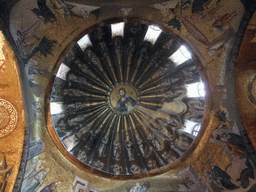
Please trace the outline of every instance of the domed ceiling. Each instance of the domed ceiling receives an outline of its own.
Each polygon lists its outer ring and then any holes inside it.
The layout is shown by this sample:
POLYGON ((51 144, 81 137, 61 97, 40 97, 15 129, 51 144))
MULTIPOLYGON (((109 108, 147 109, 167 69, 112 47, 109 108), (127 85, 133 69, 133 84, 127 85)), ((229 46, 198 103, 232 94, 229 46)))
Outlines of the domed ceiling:
POLYGON ((117 192, 146 191, 254 191, 256 187, 255 172, 256 163, 255 140, 255 111, 254 92, 255 80, 254 55, 256 12, 252 5, 248 10, 246 3, 239 0, 172 0, 108 1, 96 0, 83 2, 84 0, 13 0, 0 2, 2 11, 0 15, 0 99, 5 105, 0 106, 4 118, 0 118, 1 130, 9 133, 0 138, 0 171, 4 177, 0 181, 0 191, 64 191, 94 191, 117 192), (13 129, 8 129, 14 117, 16 120, 13 129), (16 114, 7 114, 10 106, 16 114))
POLYGON ((192 59, 188 49, 176 38, 155 26, 138 23, 130 23, 110 24, 94 29, 77 42, 66 56, 61 65, 54 82, 51 97, 51 115, 55 130, 59 139, 68 152, 78 160, 86 168, 90 167, 105 174, 123 176, 155 171, 162 167, 172 163, 183 155, 192 143, 199 130, 204 110, 204 91, 197 65, 192 59))

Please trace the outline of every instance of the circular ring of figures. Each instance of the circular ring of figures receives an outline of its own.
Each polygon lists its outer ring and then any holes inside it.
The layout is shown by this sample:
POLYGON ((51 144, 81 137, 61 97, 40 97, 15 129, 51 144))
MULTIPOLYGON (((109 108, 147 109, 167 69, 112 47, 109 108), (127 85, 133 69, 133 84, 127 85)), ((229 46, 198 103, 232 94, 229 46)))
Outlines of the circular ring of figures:
POLYGON ((194 140, 196 135, 185 131, 186 122, 200 123, 203 117, 205 98, 201 96, 193 97, 188 93, 187 87, 201 82, 196 62, 190 57, 178 64, 171 58, 176 53, 180 53, 181 42, 173 36, 161 30, 155 44, 147 39, 147 31, 151 29, 149 25, 137 23, 124 23, 123 30, 123 36, 112 34, 111 25, 106 25, 89 32, 87 36, 91 43, 85 44, 80 41, 68 52, 59 69, 58 74, 55 79, 51 95, 51 115, 54 132, 58 135, 57 147, 61 144, 60 150, 69 152, 70 159, 78 164, 109 176, 129 176, 149 172, 154 174, 164 166, 175 163, 188 149, 194 140))
POLYGON ((9 102, 3 99, 0 99, 0 138, 5 136, 13 131, 17 123, 17 112, 13 105, 9 102))

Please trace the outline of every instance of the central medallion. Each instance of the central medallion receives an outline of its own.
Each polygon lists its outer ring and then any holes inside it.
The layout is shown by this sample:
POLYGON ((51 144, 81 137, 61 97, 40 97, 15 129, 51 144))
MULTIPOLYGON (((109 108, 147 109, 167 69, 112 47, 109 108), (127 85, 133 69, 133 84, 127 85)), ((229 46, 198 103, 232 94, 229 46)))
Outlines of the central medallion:
POLYGON ((133 111, 134 111, 136 104, 138 101, 138 94, 136 88, 130 84, 117 84, 111 92, 109 98, 110 105, 113 110, 117 112, 125 113, 129 113, 133 111))

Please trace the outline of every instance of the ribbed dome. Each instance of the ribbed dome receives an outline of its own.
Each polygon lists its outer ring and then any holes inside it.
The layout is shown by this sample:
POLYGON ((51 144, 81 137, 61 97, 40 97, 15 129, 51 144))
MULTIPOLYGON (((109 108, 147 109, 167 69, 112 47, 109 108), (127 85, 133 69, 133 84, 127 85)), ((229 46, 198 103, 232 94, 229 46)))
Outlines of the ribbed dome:
MULTIPOLYGON (((125 23, 123 34, 115 36, 110 24, 91 31, 87 36, 87 43, 77 43, 66 56, 54 82, 51 97, 51 113, 53 125, 60 140, 67 150, 82 163, 105 173, 113 175, 131 175, 151 171, 171 163, 183 155, 194 140, 193 130, 186 131, 200 126, 204 110, 204 97, 198 96, 191 97, 188 93, 187 86, 200 82, 200 76, 194 61, 190 58, 184 62, 178 63, 172 58, 181 46, 180 42, 169 34, 159 29, 161 33, 155 41, 147 37, 147 32, 153 29, 148 25, 136 23, 125 23), (193 125, 192 128, 186 128, 189 123, 193 125)), ((198 93, 197 89, 193 90, 198 93)))

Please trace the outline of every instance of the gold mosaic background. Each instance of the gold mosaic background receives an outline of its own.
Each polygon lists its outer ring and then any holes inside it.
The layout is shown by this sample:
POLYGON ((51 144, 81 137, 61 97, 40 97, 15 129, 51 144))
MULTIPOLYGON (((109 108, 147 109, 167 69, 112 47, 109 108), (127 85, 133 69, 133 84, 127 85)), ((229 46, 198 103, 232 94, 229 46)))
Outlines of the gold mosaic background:
MULTIPOLYGON (((30 140, 44 141, 45 150, 40 154, 27 162, 27 170, 36 164, 40 165, 37 171, 43 170, 45 175, 41 185, 36 191, 39 191, 51 183, 56 183, 56 189, 61 192, 74 190, 73 182, 76 175, 89 183, 89 188, 105 191, 128 191, 136 185, 150 185, 148 191, 182 190, 183 179, 190 184, 185 178, 182 171, 191 166, 197 176, 201 178, 200 182, 210 188, 212 183, 207 175, 211 163, 232 175, 232 180, 239 188, 232 191, 246 191, 255 184, 255 180, 250 179, 249 185, 246 189, 241 187, 241 182, 237 181, 242 170, 246 168, 244 156, 233 155, 226 142, 219 144, 214 137, 215 132, 223 129, 239 135, 240 125, 236 124, 233 112, 228 101, 226 72, 228 73, 227 65, 234 39, 227 38, 230 28, 236 33, 244 13, 244 8, 240 1, 229 0, 225 1, 210 1, 204 8, 205 14, 210 14, 213 8, 217 7, 215 14, 210 18, 203 18, 198 15, 192 18, 191 7, 182 9, 178 7, 174 12, 168 8, 174 1, 149 5, 141 7, 134 6, 130 8, 114 7, 102 7, 98 14, 90 14, 84 18, 80 11, 69 15, 62 8, 54 7, 54 3, 58 6, 58 1, 47 1, 47 5, 53 10, 56 20, 55 22, 43 22, 30 10, 38 6, 36 1, 21 0, 12 9, 10 19, 10 31, 14 40, 20 38, 17 34, 18 29, 24 31, 35 24, 24 41, 22 50, 25 55, 30 53, 43 37, 56 41, 51 54, 46 57, 38 52, 23 66, 17 63, 16 55, 2 33, 0 33, 0 99, 5 99, 13 105, 17 112, 18 123, 15 129, 6 136, 0 139, 0 153, 5 156, 7 164, 13 166, 5 191, 12 191, 18 172, 24 142, 25 118, 27 114, 32 114, 31 121, 26 123, 30 125, 30 140), (97 25, 102 26, 105 20, 119 18, 125 21, 131 20, 157 24, 173 34, 177 34, 188 44, 195 54, 194 58, 202 63, 199 69, 205 76, 207 102, 201 131, 191 147, 187 156, 179 160, 176 168, 157 176, 135 180, 115 180, 101 177, 74 165, 61 153, 53 141, 54 134, 48 132, 51 122, 49 111, 49 96, 54 77, 66 52, 81 37, 97 25), (25 83, 29 88, 29 92, 22 93, 20 67, 24 69, 25 83), (181 21, 181 30, 167 24, 175 16, 181 21), (222 31, 215 31, 213 24, 218 18, 222 18, 222 31), (42 71, 44 73, 28 74, 29 66, 42 71), (23 95, 31 98, 25 111, 23 95), (225 113, 225 121, 217 115, 220 110, 225 113), (36 86, 29 87, 29 82, 31 78, 36 86), (210 43, 204 43, 203 35, 210 43), (232 17, 234 10, 237 15, 232 17), (197 29, 197 35, 192 32, 197 29), (218 41, 223 44, 218 47, 218 41), (199 40, 198 33, 203 40, 199 40)), ((255 148, 256 144, 255 122, 256 110, 255 106, 248 98, 248 85, 255 74, 254 48, 255 28, 255 18, 251 22, 245 35, 238 61, 235 77, 236 95, 238 99, 239 116, 255 148)), ((82 5, 89 12, 100 7, 90 7, 82 5)), ((194 179, 191 186, 201 186, 194 179)))

